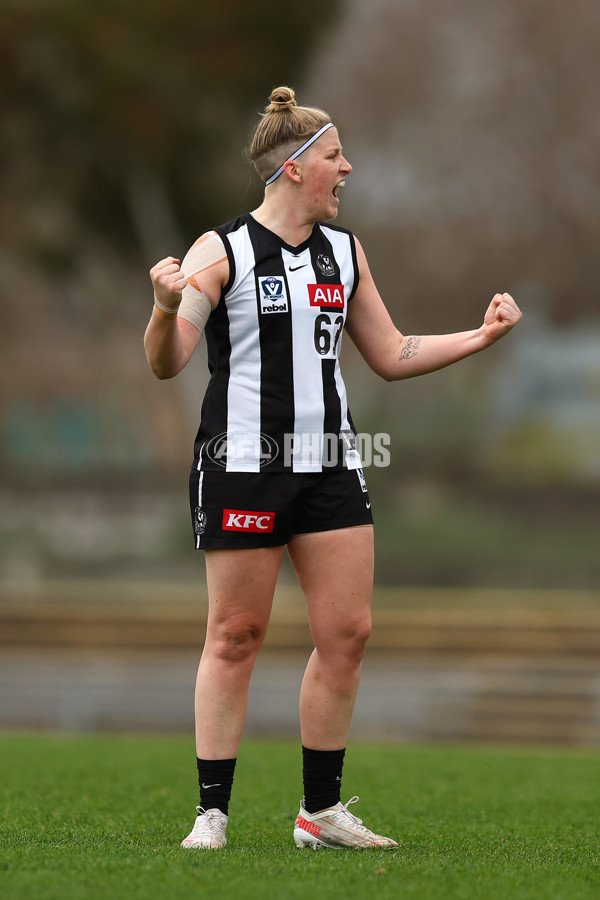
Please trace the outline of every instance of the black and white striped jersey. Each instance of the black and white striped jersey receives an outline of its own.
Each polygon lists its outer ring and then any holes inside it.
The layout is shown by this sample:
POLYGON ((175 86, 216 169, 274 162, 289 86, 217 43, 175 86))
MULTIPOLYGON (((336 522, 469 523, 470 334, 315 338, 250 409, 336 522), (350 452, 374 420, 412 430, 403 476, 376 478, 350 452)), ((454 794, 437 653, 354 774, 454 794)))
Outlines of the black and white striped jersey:
POLYGON ((318 472, 325 468, 359 468, 360 460, 354 446, 354 432, 339 364, 342 335, 348 305, 356 290, 359 278, 354 239, 349 230, 318 222, 307 240, 294 248, 255 220, 251 214, 246 214, 215 230, 225 242, 231 273, 218 304, 208 319, 205 332, 211 376, 202 407, 201 422, 195 445, 195 467, 199 469, 225 469, 232 472, 318 472))

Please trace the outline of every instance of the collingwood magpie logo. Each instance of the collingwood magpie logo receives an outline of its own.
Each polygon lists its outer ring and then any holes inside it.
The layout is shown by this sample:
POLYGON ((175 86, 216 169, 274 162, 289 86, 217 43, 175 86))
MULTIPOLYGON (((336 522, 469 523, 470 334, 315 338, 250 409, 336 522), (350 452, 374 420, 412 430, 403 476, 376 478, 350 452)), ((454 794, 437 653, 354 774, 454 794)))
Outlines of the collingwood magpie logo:
POLYGON ((196 535, 201 535, 205 532, 207 521, 207 517, 205 512, 201 507, 196 507, 194 515, 194 531, 196 535))
POLYGON ((261 311, 264 314, 277 313, 284 313, 288 311, 288 302, 287 295, 283 278, 272 276, 263 276, 258 278, 259 293, 260 297, 261 311))
POLYGON ((332 263, 331 256, 324 254, 318 254, 316 261, 317 266, 324 275, 328 277, 335 275, 335 269, 332 263))

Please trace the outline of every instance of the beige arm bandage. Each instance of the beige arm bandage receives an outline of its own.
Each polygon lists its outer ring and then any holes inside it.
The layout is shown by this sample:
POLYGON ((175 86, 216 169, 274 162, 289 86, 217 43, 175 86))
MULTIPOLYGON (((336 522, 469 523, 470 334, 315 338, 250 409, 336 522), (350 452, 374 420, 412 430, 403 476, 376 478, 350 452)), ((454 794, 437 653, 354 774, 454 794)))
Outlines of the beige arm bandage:
POLYGON ((190 322, 202 334, 212 309, 210 299, 202 290, 196 278, 200 272, 227 259, 227 254, 222 241, 216 232, 212 231, 201 236, 187 253, 181 264, 181 270, 187 278, 187 284, 182 293, 182 300, 178 310, 178 315, 190 322))

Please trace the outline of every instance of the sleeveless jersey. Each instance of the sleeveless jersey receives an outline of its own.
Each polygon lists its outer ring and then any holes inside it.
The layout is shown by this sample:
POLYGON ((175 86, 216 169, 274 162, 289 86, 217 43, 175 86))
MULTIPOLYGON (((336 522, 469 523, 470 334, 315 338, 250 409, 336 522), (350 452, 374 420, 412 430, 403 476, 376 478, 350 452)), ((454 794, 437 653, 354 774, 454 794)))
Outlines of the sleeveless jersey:
POLYGON ((232 472, 319 472, 326 468, 359 468, 361 463, 354 446, 354 432, 339 364, 342 335, 348 304, 356 291, 359 276, 354 239, 349 230, 318 222, 307 240, 294 248, 247 214, 215 229, 225 244, 231 273, 218 304, 209 317, 205 331, 211 377, 203 401, 200 427, 196 438, 194 466, 198 469, 225 469, 232 472))

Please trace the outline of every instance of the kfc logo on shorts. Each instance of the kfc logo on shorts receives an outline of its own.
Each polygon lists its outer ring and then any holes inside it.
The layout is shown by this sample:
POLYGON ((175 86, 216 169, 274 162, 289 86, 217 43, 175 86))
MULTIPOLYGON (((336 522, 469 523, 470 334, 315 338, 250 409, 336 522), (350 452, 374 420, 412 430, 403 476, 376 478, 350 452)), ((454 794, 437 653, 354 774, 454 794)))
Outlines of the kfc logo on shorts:
POLYGON ((223 530, 251 533, 269 533, 273 531, 275 516, 275 512, 260 512, 243 510, 223 509, 223 522, 222 526, 223 530))
POLYGON ((343 309, 345 304, 344 299, 344 286, 340 284, 327 285, 319 284, 308 284, 309 298, 311 306, 330 308, 338 308, 343 309))

